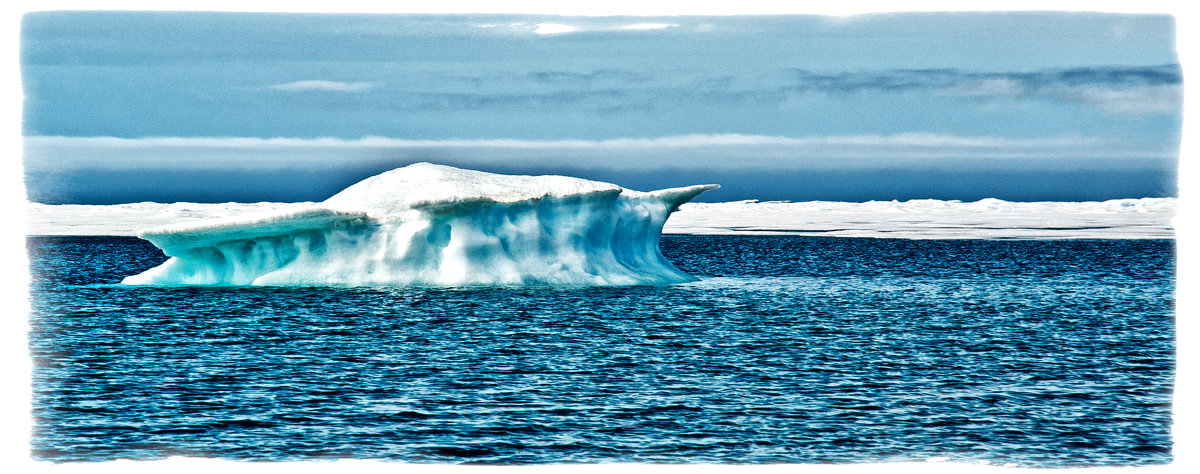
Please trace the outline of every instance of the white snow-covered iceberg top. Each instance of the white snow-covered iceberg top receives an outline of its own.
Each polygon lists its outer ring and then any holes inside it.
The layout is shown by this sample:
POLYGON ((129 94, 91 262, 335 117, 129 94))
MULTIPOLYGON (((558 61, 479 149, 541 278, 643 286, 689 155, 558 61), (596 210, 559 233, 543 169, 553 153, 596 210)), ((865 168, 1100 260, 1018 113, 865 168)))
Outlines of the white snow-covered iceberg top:
POLYGON ((640 193, 611 184, 561 176, 518 176, 494 174, 420 162, 368 178, 317 204, 273 213, 177 224, 138 233, 170 256, 166 262, 143 273, 125 278, 122 283, 140 285, 269 285, 292 286, 350 285, 608 285, 667 284, 692 280, 663 257, 658 243, 666 218, 683 203, 718 185, 700 185, 640 193))

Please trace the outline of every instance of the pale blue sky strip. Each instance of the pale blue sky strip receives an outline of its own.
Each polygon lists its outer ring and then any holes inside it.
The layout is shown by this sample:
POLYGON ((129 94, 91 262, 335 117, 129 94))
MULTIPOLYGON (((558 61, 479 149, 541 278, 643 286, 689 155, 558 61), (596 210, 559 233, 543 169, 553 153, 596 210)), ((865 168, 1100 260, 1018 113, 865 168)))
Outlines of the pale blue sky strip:
POLYGON ((760 184, 753 189, 727 186, 705 198, 822 199, 999 197, 1025 200, 1173 196, 1179 134, 1182 79, 1175 52, 1173 20, 1170 16, 1078 13, 918 13, 854 16, 570 17, 518 15, 344 15, 132 12, 45 12, 25 15, 22 32, 27 182, 30 198, 53 203, 139 200, 320 199, 328 184, 304 179, 343 181, 414 161, 431 161, 525 173, 567 173, 627 180, 617 184, 655 187, 684 176, 721 182, 731 168, 760 184), (199 177, 242 181, 272 170, 293 178, 258 186, 259 195, 204 184, 199 177), (949 171, 974 178, 975 188, 939 183, 932 173, 949 171), (92 171, 118 174, 109 187, 84 186, 78 181, 92 171), (788 178, 822 170, 839 172, 834 184, 788 178), (191 170, 195 183, 166 179, 191 170), (904 183, 894 176, 927 176, 904 183))

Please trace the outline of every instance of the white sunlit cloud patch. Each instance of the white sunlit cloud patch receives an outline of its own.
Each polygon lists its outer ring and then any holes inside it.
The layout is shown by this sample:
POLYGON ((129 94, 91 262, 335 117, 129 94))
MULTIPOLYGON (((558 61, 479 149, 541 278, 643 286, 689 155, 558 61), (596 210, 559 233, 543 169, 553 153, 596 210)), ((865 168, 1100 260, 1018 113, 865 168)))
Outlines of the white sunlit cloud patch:
POLYGON ((367 82, 345 82, 322 80, 301 80, 287 83, 268 86, 268 89, 284 91, 338 91, 345 92, 364 91, 373 88, 374 84, 367 82))
POLYGON ((557 23, 538 23, 534 29, 534 33, 542 35, 547 35, 568 33, 578 31, 580 30, 574 26, 557 23))
POLYGON ((648 22, 628 24, 570 24, 554 22, 544 22, 535 24, 521 23, 497 24, 479 24, 474 26, 485 28, 507 28, 518 31, 530 31, 539 35, 556 35, 580 32, 642 31, 657 30, 679 27, 679 24, 669 23, 652 23, 648 22))
POLYGON ((637 23, 620 27, 620 29, 627 30, 650 30, 663 29, 680 26, 678 24, 656 23, 637 23))

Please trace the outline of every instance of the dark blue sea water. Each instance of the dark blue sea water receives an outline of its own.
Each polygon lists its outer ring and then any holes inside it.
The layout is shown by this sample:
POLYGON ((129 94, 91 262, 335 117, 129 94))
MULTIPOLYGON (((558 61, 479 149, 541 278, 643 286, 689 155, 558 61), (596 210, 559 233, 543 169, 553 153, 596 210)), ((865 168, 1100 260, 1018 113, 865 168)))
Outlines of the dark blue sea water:
POLYGON ((785 237, 667 236, 661 245, 669 258, 700 281, 673 286, 609 288, 157 288, 120 286, 119 279, 158 264, 164 258, 155 248, 137 239, 105 237, 30 237, 28 243, 32 268, 33 457, 54 462, 198 456, 251 460, 361 458, 443 463, 683 462, 688 463, 839 463, 910 460, 941 456, 955 460, 1046 467, 1169 463, 1174 349, 1174 243, 1170 241, 922 241, 785 237))

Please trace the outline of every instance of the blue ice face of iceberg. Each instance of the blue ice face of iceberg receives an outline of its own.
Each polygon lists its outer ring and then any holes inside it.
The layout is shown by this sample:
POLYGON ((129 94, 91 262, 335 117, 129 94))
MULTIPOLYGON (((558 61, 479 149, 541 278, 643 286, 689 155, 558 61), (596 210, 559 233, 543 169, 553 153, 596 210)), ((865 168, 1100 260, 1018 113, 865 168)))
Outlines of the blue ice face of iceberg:
POLYGON ((420 163, 371 177, 308 209, 293 212, 173 226, 143 232, 139 235, 162 249, 171 258, 162 265, 124 279, 125 285, 270 285, 289 286, 360 285, 384 286, 535 285, 612 285, 667 284, 693 280, 664 258, 659 249, 659 238, 666 219, 681 204, 717 185, 702 185, 648 192, 630 191, 611 184, 558 176, 508 176, 420 163))

